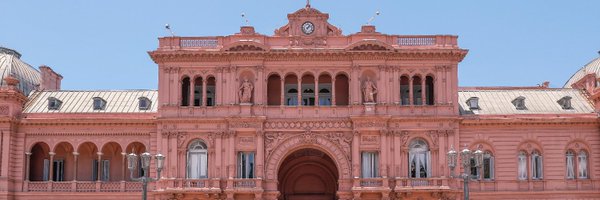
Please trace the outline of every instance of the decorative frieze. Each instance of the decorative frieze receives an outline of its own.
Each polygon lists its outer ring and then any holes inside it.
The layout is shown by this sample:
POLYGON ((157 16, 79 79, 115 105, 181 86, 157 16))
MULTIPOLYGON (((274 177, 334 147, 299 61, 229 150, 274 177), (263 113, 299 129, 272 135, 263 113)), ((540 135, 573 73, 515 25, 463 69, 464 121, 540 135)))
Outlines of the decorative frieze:
POLYGON ((321 121, 269 121, 265 123, 265 128, 268 129, 318 129, 339 128, 352 128, 352 122, 348 121, 331 121, 323 120, 321 121))

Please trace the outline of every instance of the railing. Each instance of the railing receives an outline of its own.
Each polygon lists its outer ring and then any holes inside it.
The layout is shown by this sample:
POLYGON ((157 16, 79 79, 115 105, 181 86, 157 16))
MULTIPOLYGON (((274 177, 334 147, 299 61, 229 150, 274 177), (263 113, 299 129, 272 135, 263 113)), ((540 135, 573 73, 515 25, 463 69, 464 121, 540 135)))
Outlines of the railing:
POLYGON ((181 47, 209 47, 213 48, 218 46, 218 40, 216 39, 181 39, 180 46, 181 47))
POLYGON ((448 179, 442 178, 397 178, 396 181, 396 188, 400 189, 404 189, 408 188, 412 189, 425 188, 429 188, 448 189, 450 188, 449 184, 448 179))
POLYGON ((24 191, 31 192, 136 192, 141 191, 142 186, 140 182, 105 182, 83 181, 66 181, 62 182, 38 181, 26 181, 24 187, 24 191))
POLYGON ((227 182, 227 188, 237 188, 258 189, 262 188, 262 179, 241 179, 237 178, 235 179, 228 179, 227 182))
POLYGON ((356 178, 354 181, 354 187, 360 186, 361 187, 387 187, 390 185, 388 184, 389 180, 388 178, 356 178))
POLYGON ((420 37, 399 37, 398 40, 398 45, 403 46, 429 46, 434 45, 436 44, 436 40, 435 36, 424 36, 420 37))
POLYGON ((453 47, 457 46, 457 36, 445 35, 407 35, 403 36, 398 36, 397 40, 397 44, 400 46, 449 46, 453 47))
POLYGON ((158 186, 159 185, 167 190, 174 189, 192 189, 213 188, 220 188, 220 180, 218 179, 167 179, 163 179, 159 182, 158 186))

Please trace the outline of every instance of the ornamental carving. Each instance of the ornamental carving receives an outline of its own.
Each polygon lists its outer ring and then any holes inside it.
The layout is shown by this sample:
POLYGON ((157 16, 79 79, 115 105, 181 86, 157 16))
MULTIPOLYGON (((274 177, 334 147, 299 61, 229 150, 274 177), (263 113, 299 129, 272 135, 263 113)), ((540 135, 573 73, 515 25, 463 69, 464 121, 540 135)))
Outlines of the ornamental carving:
POLYGON ((337 132, 333 133, 330 133, 326 135, 327 139, 337 144, 339 144, 344 151, 346 155, 350 155, 351 151, 352 136, 353 138, 352 134, 341 132, 337 132))
POLYGON ((427 133, 431 139, 431 140, 433 144, 433 146, 437 146, 438 145, 439 133, 438 135, 437 131, 428 131, 428 133, 427 133))
POLYGON ((282 141, 286 139, 288 136, 289 135, 279 132, 275 133, 265 133, 264 139, 265 145, 265 149, 267 157, 268 156, 272 153, 273 149, 282 141))
POLYGON ((379 144, 379 136, 377 135, 363 135, 361 138, 361 143, 364 144, 379 144))
POLYGON ((387 126, 387 122, 384 120, 380 120, 376 121, 366 121, 354 122, 355 128, 371 128, 376 127, 383 128, 387 126))
POLYGON ((9 115, 9 106, 5 105, 1 105, 3 106, 0 106, 0 115, 9 115))
POLYGON ((187 137, 187 133, 182 132, 178 132, 176 138, 177 136, 177 141, 178 147, 182 147, 183 143, 185 142, 187 137))
POLYGON ((316 143, 317 139, 315 135, 309 130, 305 131, 302 135, 302 141, 307 144, 311 144, 316 143))
POLYGON ((351 128, 353 124, 349 121, 270 121, 265 123, 265 128, 268 129, 315 129, 336 128, 351 128))
POLYGON ((236 121, 234 122, 230 122, 229 124, 230 128, 254 128, 258 129, 262 127, 261 126, 260 122, 254 121, 236 121))
POLYGON ((399 134, 401 141, 401 146, 404 146, 402 147, 406 146, 409 136, 408 131, 401 131, 397 132, 399 134))

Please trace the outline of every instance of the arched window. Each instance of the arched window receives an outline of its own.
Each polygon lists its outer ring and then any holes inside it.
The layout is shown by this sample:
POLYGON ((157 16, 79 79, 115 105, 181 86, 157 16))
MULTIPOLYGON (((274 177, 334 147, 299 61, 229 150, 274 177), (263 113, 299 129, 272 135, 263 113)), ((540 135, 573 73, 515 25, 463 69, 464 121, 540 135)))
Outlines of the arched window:
POLYGON ((413 105, 421 105, 423 104, 422 91, 422 81, 421 77, 417 76, 413 76, 413 105))
POLYGON ((319 98, 318 105, 321 106, 330 106, 332 101, 332 96, 331 92, 332 88, 332 77, 326 74, 324 74, 319 76, 318 81, 318 100, 319 98))
POLYGON ((405 76, 401 76, 400 81, 400 97, 401 105, 409 105, 410 103, 409 98, 410 93, 409 82, 409 77, 405 76))
POLYGON ((424 140, 420 139, 415 139, 410 143, 409 158, 409 176, 412 178, 426 178, 431 176, 430 156, 430 152, 427 144, 424 140))
POLYGON ((274 75, 269 76, 267 86, 267 104, 270 105, 280 105, 281 103, 281 97, 282 87, 281 89, 282 84, 281 81, 282 81, 280 76, 276 74, 272 74, 274 75))
POLYGON ((298 100, 299 102, 298 95, 298 78, 296 75, 292 74, 286 76, 284 81, 285 81, 284 85, 286 93, 285 94, 285 105, 294 106, 298 105, 298 100))
POLYGON ((350 95, 349 88, 349 80, 347 76, 343 74, 340 74, 335 77, 334 85, 335 84, 333 93, 332 102, 336 105, 349 105, 349 93, 350 95))
POLYGON ((524 151, 520 151, 518 157, 518 179, 522 180, 526 180, 527 178, 527 155, 524 151))
POLYGON ((208 174, 207 173, 207 166, 208 162, 207 153, 207 147, 204 142, 200 140, 196 140, 189 145, 187 155, 187 178, 192 179, 207 178, 208 174))
POLYGON ((483 177, 482 178, 487 180, 494 179, 494 158, 491 152, 487 151, 486 151, 483 156, 483 163, 482 167, 483 173, 482 172, 483 177))
POLYGON ((566 178, 569 179, 574 179, 575 177, 575 166, 574 155, 573 151, 569 150, 566 153, 566 178))
POLYGON ((194 94, 193 105, 196 106, 201 106, 202 101, 203 89, 203 81, 202 77, 197 77, 194 81, 194 94))
POLYGON ((535 149, 532 153, 531 158, 531 169, 532 179, 542 179, 543 177, 543 162, 542 157, 538 151, 536 150, 535 149))
POLYGON ((580 151, 578 157, 578 178, 583 179, 587 179, 588 177, 588 166, 587 162, 588 154, 584 151, 580 151))
POLYGON ((301 80, 301 89, 302 93, 301 96, 302 102, 301 102, 303 106, 314 106, 315 104, 315 90, 314 92, 315 86, 315 80, 314 76, 310 75, 304 75, 301 80))
POLYGON ((189 106, 190 100, 190 78, 188 77, 186 77, 182 79, 181 84, 181 106, 189 106))
POLYGON ((207 79, 206 94, 206 105, 204 106, 215 106, 216 104, 216 81, 215 77, 210 77, 207 79))
POLYGON ((433 77, 429 76, 426 76, 425 82, 426 88, 426 95, 425 93, 426 101, 426 105, 434 105, 434 84, 433 77))

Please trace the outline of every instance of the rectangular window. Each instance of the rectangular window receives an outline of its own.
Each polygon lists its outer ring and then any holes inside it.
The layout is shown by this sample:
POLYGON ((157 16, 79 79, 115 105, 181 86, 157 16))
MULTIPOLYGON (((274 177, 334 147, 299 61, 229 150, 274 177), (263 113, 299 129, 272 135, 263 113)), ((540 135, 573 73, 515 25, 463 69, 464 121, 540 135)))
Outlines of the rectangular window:
POLYGON ((53 181, 64 181, 64 160, 54 160, 53 163, 53 181))
POLYGON ((255 153, 253 152, 239 152, 238 155, 238 178, 255 178, 254 172, 255 162, 255 153))
POLYGON ((378 152, 362 152, 362 177, 365 178, 374 178, 379 176, 378 170, 379 166, 378 161, 378 152))
POLYGON ((488 156, 489 157, 484 157, 483 162, 483 179, 493 179, 494 175, 493 167, 494 165, 494 157, 488 156))
POLYGON ((42 180, 44 181, 48 181, 49 179, 49 161, 48 159, 44 159, 43 174, 42 180))
POLYGON ((531 161, 532 179, 541 179, 543 178, 542 173, 543 173, 543 169, 542 167, 543 165, 542 160, 542 156, 541 156, 538 154, 532 154, 531 161))
POLYGON ((188 169, 188 178, 192 179, 207 178, 207 153, 205 152, 189 152, 188 169))
POLYGON ((527 171, 526 169, 527 165, 526 154, 522 153, 521 153, 518 158, 518 179, 522 180, 526 180, 527 178, 527 171))
POLYGON ((102 179, 100 180, 105 181, 109 181, 110 179, 110 161, 108 160, 102 160, 102 175, 101 173, 102 179))
POLYGON ((479 169, 480 168, 476 167, 475 159, 473 158, 472 158, 470 160, 470 169, 471 179, 479 179, 479 169))

